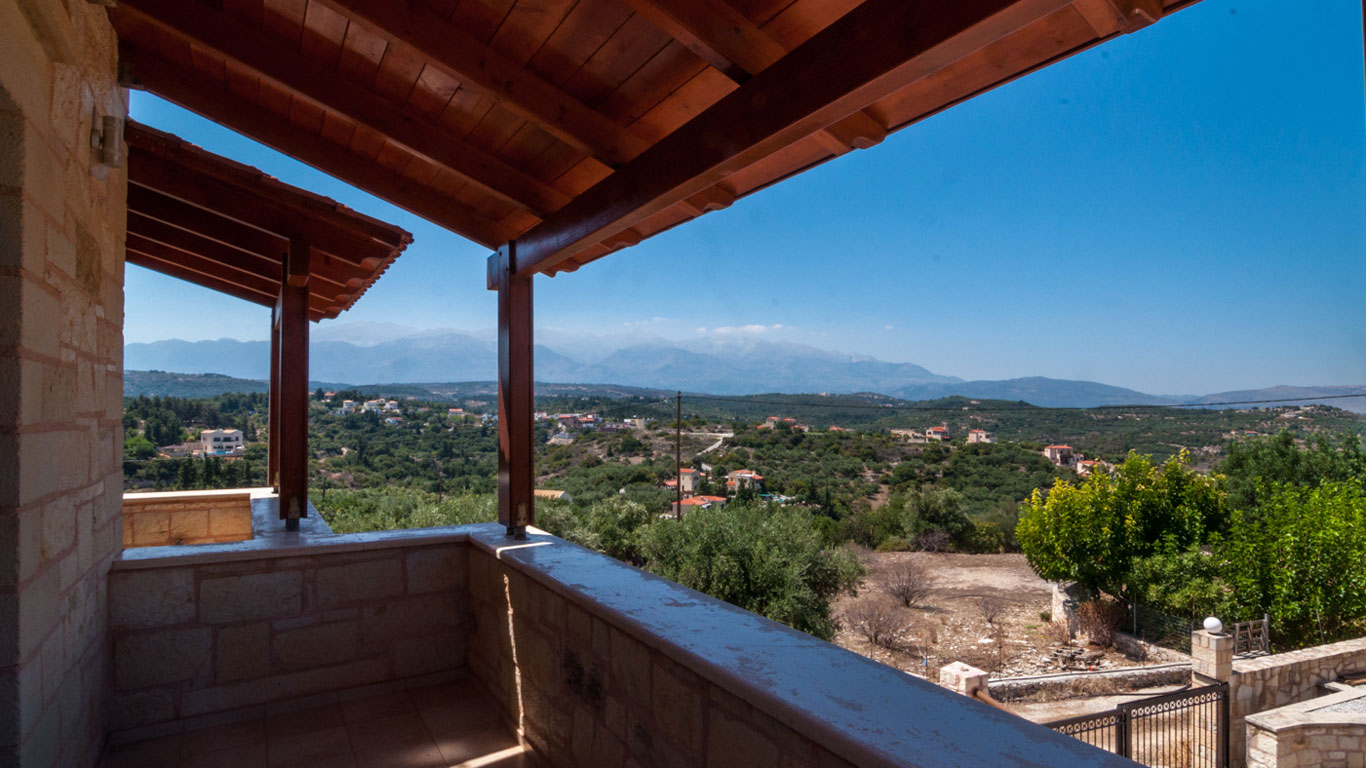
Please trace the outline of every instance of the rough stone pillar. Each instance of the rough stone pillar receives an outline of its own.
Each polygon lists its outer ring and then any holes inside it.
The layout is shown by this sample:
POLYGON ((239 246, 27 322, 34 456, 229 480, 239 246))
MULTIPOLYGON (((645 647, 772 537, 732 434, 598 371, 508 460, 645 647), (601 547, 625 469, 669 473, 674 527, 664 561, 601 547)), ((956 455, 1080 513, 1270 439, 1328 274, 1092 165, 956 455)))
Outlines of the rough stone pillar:
POLYGON ((1226 633, 1213 633, 1206 630, 1193 631, 1191 637, 1193 666, 1192 671, 1192 685, 1206 685, 1216 682, 1226 682, 1231 679, 1234 641, 1232 636, 1226 633))
MULTIPOLYGON (((1228 683, 1232 675, 1234 640, 1230 634, 1196 630, 1191 635, 1192 659, 1192 686, 1205 686, 1220 682, 1228 683)), ((1193 765, 1210 764, 1225 764, 1222 760, 1226 744, 1233 740, 1224 739, 1221 728, 1224 724, 1224 713, 1228 712, 1231 702, 1226 700, 1221 707, 1203 706, 1195 711, 1190 747, 1193 765)), ((1233 728, 1236 723, 1228 722, 1226 727, 1233 728)), ((1242 765, 1240 758, 1231 764, 1242 765)), ((1234 694, 1231 689, 1225 693, 1230 697, 1234 694)), ((1236 727, 1243 727, 1240 720, 1236 727)))
POLYGON ((940 684, 958 693, 971 697, 979 690, 986 691, 989 674, 986 672, 962 662, 954 662, 941 668, 940 673, 940 684))

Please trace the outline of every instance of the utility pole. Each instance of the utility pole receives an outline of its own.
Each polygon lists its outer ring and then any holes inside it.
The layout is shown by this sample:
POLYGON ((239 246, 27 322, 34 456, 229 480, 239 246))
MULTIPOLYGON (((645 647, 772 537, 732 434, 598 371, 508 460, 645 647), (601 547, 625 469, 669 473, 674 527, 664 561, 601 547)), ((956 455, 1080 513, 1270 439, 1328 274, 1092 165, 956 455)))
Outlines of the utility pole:
POLYGON ((681 520, 681 503, 682 499, 681 482, 681 391, 676 391, 676 398, 676 509, 675 520, 681 520))

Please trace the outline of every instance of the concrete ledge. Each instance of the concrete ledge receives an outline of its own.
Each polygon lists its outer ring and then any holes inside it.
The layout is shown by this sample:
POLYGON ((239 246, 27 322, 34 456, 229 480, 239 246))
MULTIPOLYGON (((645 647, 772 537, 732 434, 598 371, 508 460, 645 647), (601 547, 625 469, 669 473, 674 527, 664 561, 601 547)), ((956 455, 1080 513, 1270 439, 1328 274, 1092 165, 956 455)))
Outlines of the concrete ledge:
MULTIPOLYGON (((470 543, 514 572, 547 589, 792 730, 853 765, 936 768, 954 766, 1132 766, 1137 764, 890 668, 810 636, 534 529, 523 542, 507 538, 501 526, 489 524, 467 527, 470 543)), ((630 664, 616 653, 613 639, 612 664, 630 664)))

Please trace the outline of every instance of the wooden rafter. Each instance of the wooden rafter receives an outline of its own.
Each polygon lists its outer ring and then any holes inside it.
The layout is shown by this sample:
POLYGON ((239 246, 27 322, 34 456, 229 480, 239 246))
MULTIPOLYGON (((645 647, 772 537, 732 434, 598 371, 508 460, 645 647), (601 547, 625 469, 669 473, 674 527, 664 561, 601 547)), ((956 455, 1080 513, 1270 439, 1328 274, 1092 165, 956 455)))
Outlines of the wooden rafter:
POLYGON ((610 165, 626 162, 646 149, 648 143, 626 129, 487 45, 456 25, 434 14, 424 4, 397 0, 314 0, 363 25, 393 45, 400 46, 465 85, 501 102, 504 106, 569 144, 610 165))
MULTIPOLYGON (((288 121, 266 113, 258 106, 226 92, 209 92, 201 83, 172 64, 132 45, 119 45, 119 57, 132 68, 140 82, 159 96, 235 130, 355 186, 436 224, 453 230, 482 245, 494 248, 513 234, 510 230, 452 202, 449 198, 353 154, 342 154, 347 160, 339 164, 339 150, 288 121)), ((332 252, 319 242, 317 248, 332 252)))
MULTIPOLYGON (((637 12, 739 85, 784 57, 788 50, 724 0, 689 0, 685 3, 666 0, 624 0, 637 12)), ((871 147, 885 138, 888 129, 860 110, 815 134, 822 145, 836 154, 871 147)))
POLYGON ((515 275, 547 272, 582 251, 664 209, 702 191, 727 176, 1026 25, 1071 4, 1069 0, 924 0, 912 4, 901 0, 868 0, 735 90, 517 240, 515 275))
MULTIPOLYGON (((241 65, 300 98, 370 128, 405 149, 468 180, 496 196, 541 217, 567 203, 568 196, 441 129, 413 117, 400 106, 368 90, 360 88, 302 54, 261 35, 221 11, 187 0, 126 0, 118 4, 116 14, 129 14, 183 39, 213 51, 241 65)), ((340 163, 353 162, 348 158, 338 158, 340 163)))
POLYGON ((360 188, 433 223, 457 232, 492 249, 513 235, 511 230, 455 203, 444 195, 419 185, 360 156, 337 149, 287 120, 270 115, 255 104, 223 91, 209 91, 195 78, 176 66, 138 47, 120 44, 120 56, 141 83, 161 97, 246 135, 321 171, 360 188))

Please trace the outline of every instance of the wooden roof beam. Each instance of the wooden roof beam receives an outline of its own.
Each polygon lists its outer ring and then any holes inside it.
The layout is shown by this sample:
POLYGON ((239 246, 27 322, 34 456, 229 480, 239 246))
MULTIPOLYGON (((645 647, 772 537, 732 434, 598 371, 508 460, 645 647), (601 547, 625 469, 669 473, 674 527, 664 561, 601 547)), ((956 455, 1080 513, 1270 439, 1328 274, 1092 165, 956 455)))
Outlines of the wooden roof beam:
POLYGON ((711 186, 735 172, 1033 22, 1071 4, 1071 0, 868 0, 766 69, 517 239, 514 271, 519 277, 552 270, 574 255, 711 186))
POLYGON ((168 196, 140 184, 134 178, 128 185, 128 209, 151 219, 184 229, 188 229, 205 238, 281 262, 289 240, 168 196))
POLYGON ((277 43, 225 13, 202 4, 175 0, 122 0, 114 13, 133 15, 157 27, 231 59, 296 96, 374 130, 405 149, 451 171, 495 195, 542 218, 568 201, 567 195, 437 127, 414 118, 397 105, 368 90, 360 88, 306 56, 277 43))
POLYGON ((1098 38, 1103 39, 1115 34, 1131 32, 1145 27, 1159 20, 1164 14, 1163 0, 1076 0, 1074 7, 1096 34, 1098 38))
POLYGON ((173 65, 139 48, 124 44, 120 46, 121 59, 128 64, 139 81, 149 90, 191 111, 195 112, 432 222, 492 249, 507 241, 514 234, 507 227, 454 204, 445 196, 385 169, 352 153, 342 153, 286 120, 266 113, 260 107, 225 91, 214 92, 204 88, 202 82, 173 65))
MULTIPOLYGON (((788 50, 725 0, 624 0, 631 8, 739 85, 786 56, 788 50)), ((837 155, 874 146, 885 138, 888 130, 871 116, 859 111, 814 134, 824 147, 837 155)))
POLYGON ((244 285, 237 281, 200 272, 183 264, 179 255, 154 244, 147 244, 131 236, 127 248, 128 262, 141 266, 254 303, 266 306, 274 306, 277 295, 263 291, 260 286, 244 285))
POLYGON ((404 0, 315 0, 353 21, 358 22, 393 45, 401 46, 461 83, 488 96, 567 143, 611 166, 626 162, 646 149, 648 142, 492 48, 460 27, 436 15, 423 4, 404 0))

